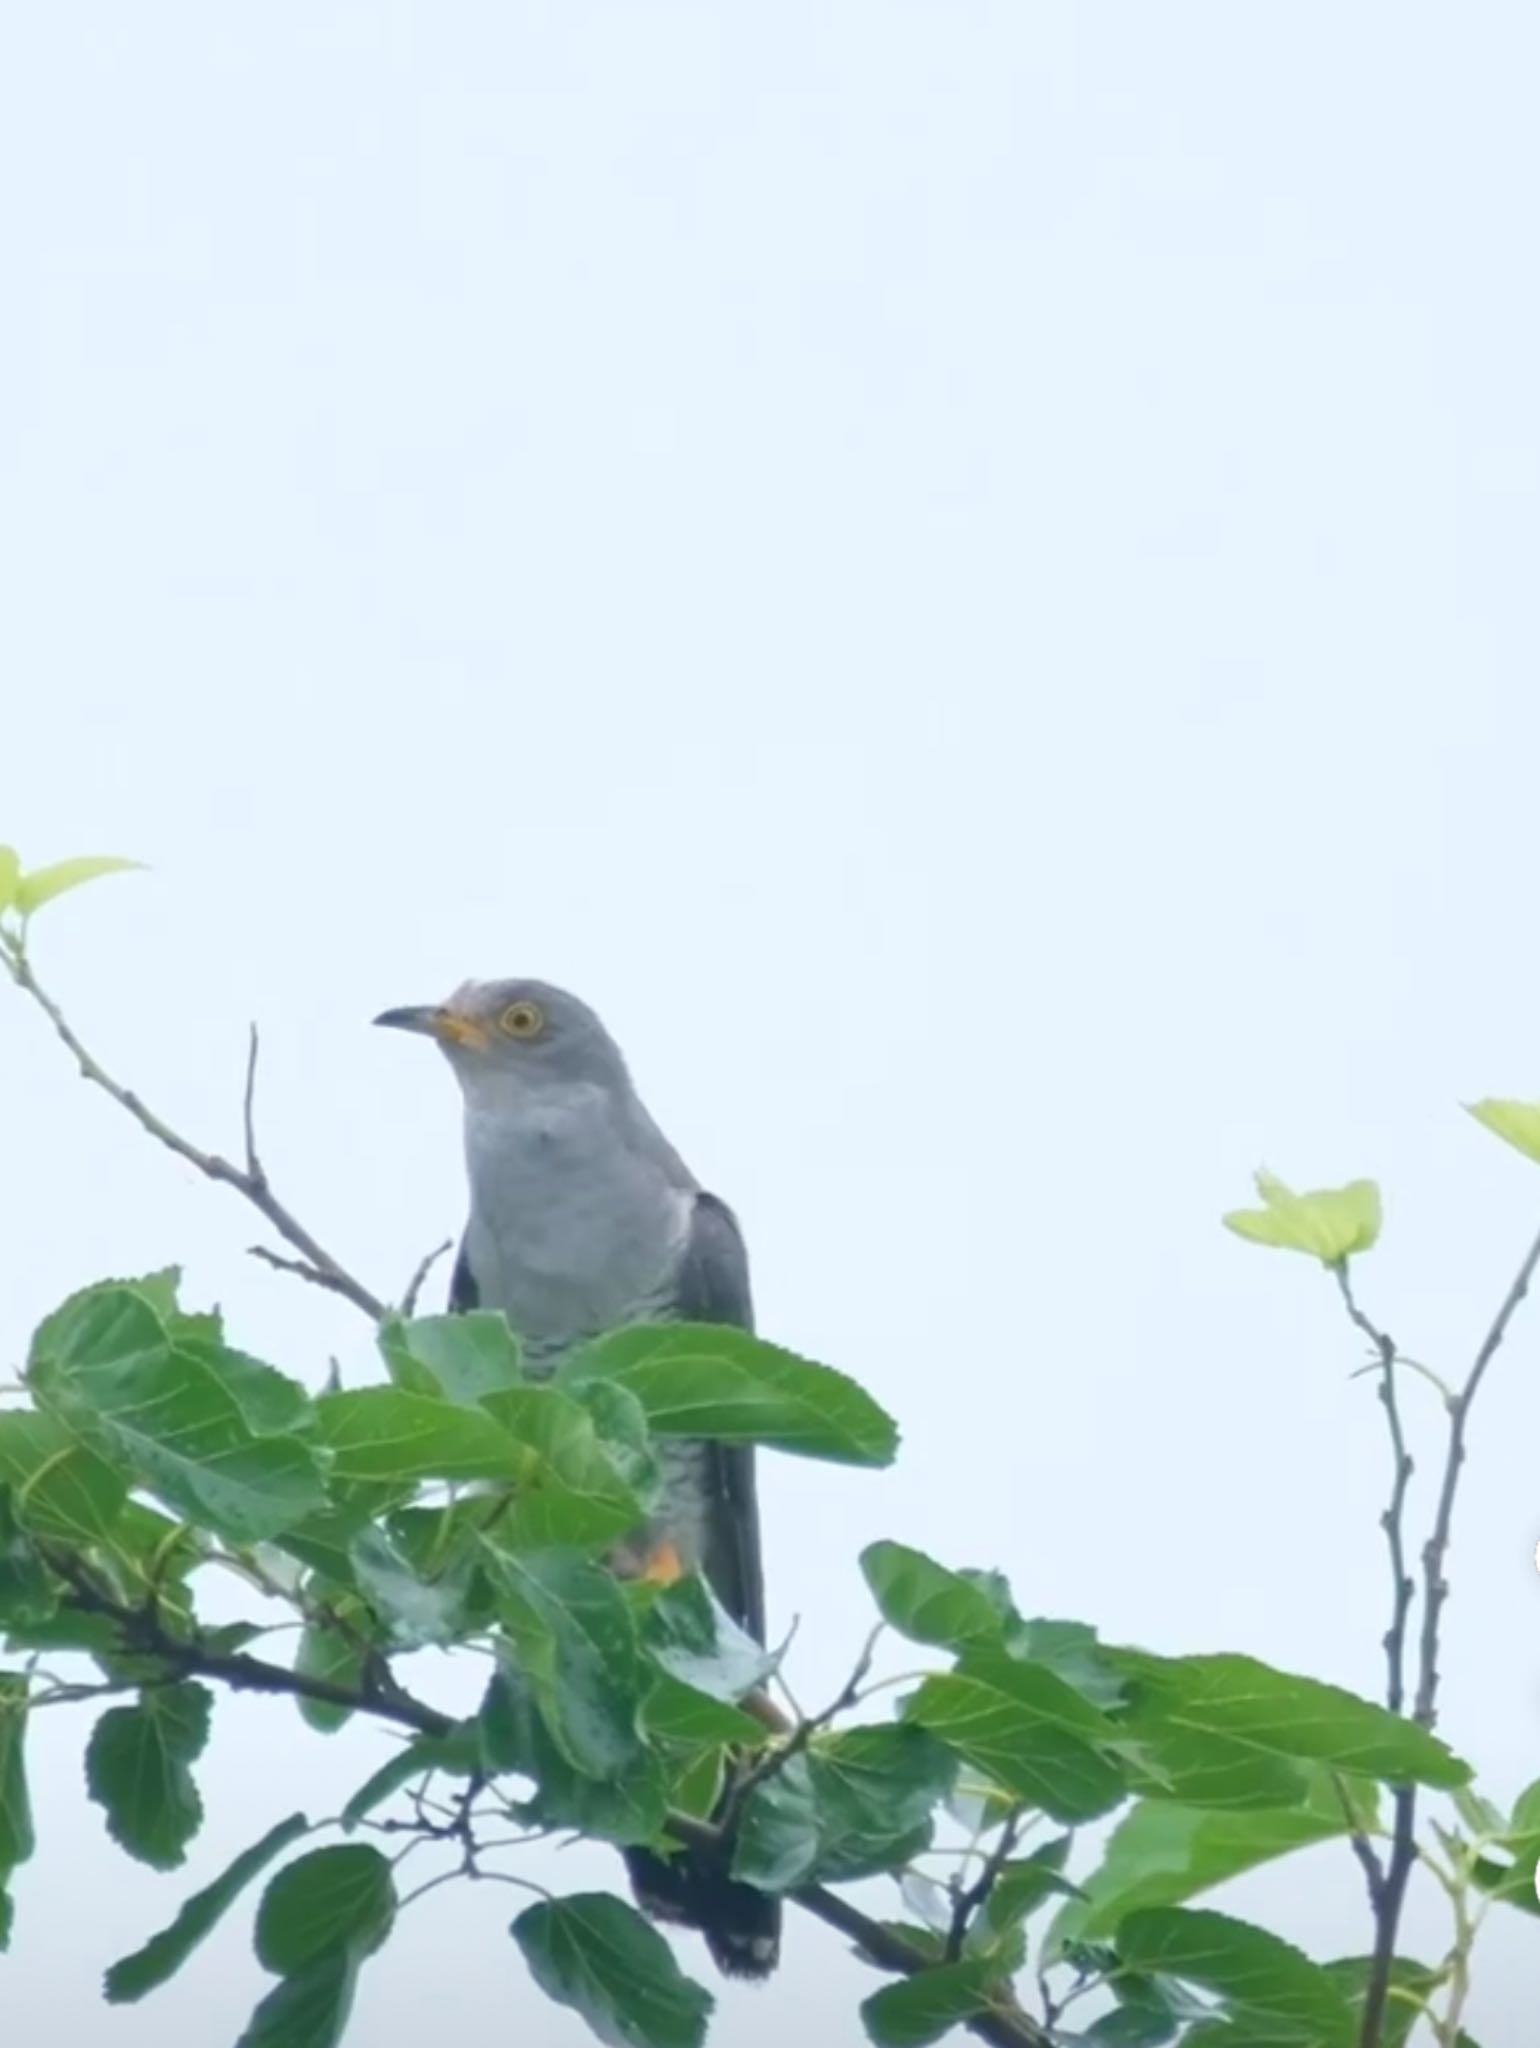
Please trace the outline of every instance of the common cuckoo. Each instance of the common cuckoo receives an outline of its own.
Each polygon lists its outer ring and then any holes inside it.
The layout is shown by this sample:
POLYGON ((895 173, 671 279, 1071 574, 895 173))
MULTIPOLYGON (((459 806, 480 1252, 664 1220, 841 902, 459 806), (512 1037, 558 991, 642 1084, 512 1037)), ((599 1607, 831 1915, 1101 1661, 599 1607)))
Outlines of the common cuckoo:
MULTIPOLYGON (((594 1012, 572 994, 533 979, 464 984, 443 1004, 387 1010, 375 1022, 433 1037, 447 1057, 462 1088, 470 1209, 450 1288, 451 1310, 500 1309, 520 1338, 530 1374, 547 1376, 573 1347, 619 1325, 679 1319, 753 1328, 746 1249, 732 1210, 701 1187, 640 1101, 620 1050, 594 1012)), ((661 1442, 662 1490, 653 1520, 624 1546, 619 1567, 666 1579, 699 1569, 732 1619, 763 1645, 765 1618, 753 1450, 705 1441, 670 1439, 661 1442)), ((780 1937, 779 1901, 739 1883, 698 1851, 667 1859, 633 1848, 624 1854, 638 1900, 653 1916, 701 1930, 719 1967, 731 1974, 762 1979, 777 1967, 780 1937)))

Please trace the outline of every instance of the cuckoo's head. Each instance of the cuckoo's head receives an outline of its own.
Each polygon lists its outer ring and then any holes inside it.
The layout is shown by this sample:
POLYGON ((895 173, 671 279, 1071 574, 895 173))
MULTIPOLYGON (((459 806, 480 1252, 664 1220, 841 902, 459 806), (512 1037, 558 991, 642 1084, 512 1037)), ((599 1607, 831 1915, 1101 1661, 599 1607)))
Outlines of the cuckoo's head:
POLYGON ((440 1004, 388 1009, 373 1020, 378 1025, 420 1033, 437 1041, 467 1092, 574 1085, 628 1086, 622 1055, 596 1014, 578 998, 550 984, 530 979, 465 982, 440 1004))

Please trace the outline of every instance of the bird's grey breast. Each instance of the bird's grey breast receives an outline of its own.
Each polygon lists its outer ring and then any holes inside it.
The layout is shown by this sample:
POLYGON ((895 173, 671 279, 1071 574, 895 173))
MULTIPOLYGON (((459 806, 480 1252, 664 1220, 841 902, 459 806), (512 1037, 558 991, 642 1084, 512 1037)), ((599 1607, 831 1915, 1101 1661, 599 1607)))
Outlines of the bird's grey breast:
POLYGON ((695 1192, 669 1148, 650 1142, 650 1126, 636 1121, 608 1090, 573 1083, 526 1098, 467 1105, 465 1145, 472 1200, 466 1251, 483 1307, 500 1308, 523 1339, 530 1364, 550 1363, 577 1342, 623 1323, 667 1314, 691 1223, 695 1192))

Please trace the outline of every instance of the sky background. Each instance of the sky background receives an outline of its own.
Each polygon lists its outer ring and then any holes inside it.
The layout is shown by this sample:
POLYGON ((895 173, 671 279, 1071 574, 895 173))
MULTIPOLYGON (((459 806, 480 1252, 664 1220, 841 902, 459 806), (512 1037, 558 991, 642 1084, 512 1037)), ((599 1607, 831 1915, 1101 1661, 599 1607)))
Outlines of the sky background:
MULTIPOLYGON (((856 1373, 902 1421, 901 1461, 881 1476, 768 1459, 762 1482, 773 1625, 801 1617, 792 1677, 815 1704, 838 1688, 869 1618, 855 1553, 884 1534, 1010 1572, 1021 1603, 1169 1653, 1233 1648, 1374 1693, 1381 1684, 1387 1451, 1360 1350, 1320 1272, 1220 1229, 1260 1162, 1303 1185, 1377 1175, 1388 1220, 1361 1292, 1414 1356, 1459 1371, 1540 1219, 1540 1174, 1461 1114, 1482 1093, 1540 1095, 1535 993, 1540 301, 1532 258, 1540 20, 1526 5, 942 4, 276 4, 259 10, 87 1, 11 11, 0 33, 1 832, 31 861, 107 849, 153 865, 59 905, 36 927, 36 964, 101 1056, 200 1142, 235 1146, 246 1023, 263 1025, 262 1136, 277 1185, 339 1256, 385 1292, 463 1215, 457 1095, 443 1062, 367 1021, 475 975, 555 978, 601 1009, 666 1131, 744 1220, 765 1333, 856 1373)), ((122 2012, 98 2004, 98 1973, 282 1813, 331 1807, 386 1751, 381 1735, 311 1736, 282 1703, 225 1707, 202 1776, 209 1821, 183 1872, 156 1877, 113 1850, 79 1780, 84 1717, 40 1717, 35 1772, 42 1850, 20 1878, 6 2020, 82 2048, 205 2048, 234 2039, 263 1983, 238 1920, 163 1993, 122 2012)), ((130 1128, 15 996, 0 1000, 5 1351, 77 1284, 182 1260, 191 1302, 224 1304, 237 1341, 308 1379, 372 1371, 363 1320, 245 1257, 256 1221, 130 1128)), ((1443 1729, 1504 1803, 1540 1772, 1540 1325, 1530 1315, 1481 1394, 1451 1565, 1443 1729)), ((460 2000, 501 2038, 588 2039, 532 1990, 504 1933, 514 1893, 438 1890, 366 1972, 354 2032, 368 2048, 406 2048, 460 2000)), ((793 1915, 779 1989, 721 1991, 719 2042, 858 2041, 855 2005, 876 1983, 824 1929, 793 1915)), ((1357 1867, 1333 1846, 1221 1894, 1324 1957, 1368 1946, 1357 1867)), ((1530 2039, 1540 1933, 1515 1913, 1483 1936, 1469 2021, 1484 2048, 1530 2039)), ((1420 1894, 1404 1946, 1436 1960, 1446 1921, 1420 1894)), ((1424 1517, 1439 1418, 1413 1389, 1424 1517)), ((575 1850, 545 1880, 612 1882, 611 1857, 575 1850)))

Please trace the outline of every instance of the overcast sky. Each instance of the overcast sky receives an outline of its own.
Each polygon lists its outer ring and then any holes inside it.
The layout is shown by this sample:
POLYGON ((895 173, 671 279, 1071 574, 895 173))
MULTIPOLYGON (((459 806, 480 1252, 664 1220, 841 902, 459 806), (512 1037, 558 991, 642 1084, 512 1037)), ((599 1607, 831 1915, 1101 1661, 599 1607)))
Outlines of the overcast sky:
MULTIPOLYGON (((1326 1280, 1304 1262, 1243 1247, 1217 1224, 1262 1161, 1301 1184, 1378 1175, 1388 1223, 1361 1290, 1413 1354, 1458 1370, 1540 1219, 1540 1175, 1460 1112, 1479 1094, 1536 1094, 1537 554, 1536 15, 1523 4, 875 4, 164 4, 12 9, 1 57, 1 832, 31 860, 108 849, 151 862, 39 921, 36 960, 100 1054, 203 1143, 235 1144, 246 1021, 265 1030, 262 1131, 277 1184, 337 1253, 386 1291, 462 1216, 457 1094, 442 1061, 367 1020, 475 976, 530 973, 568 983, 602 1010, 663 1127, 744 1219, 765 1333, 858 1374, 902 1420, 901 1461, 881 1476, 769 1460, 762 1484, 773 1624, 801 1616, 793 1679, 814 1702, 837 1687, 869 1617, 854 1555, 880 1534, 1009 1571, 1022 1603, 1170 1653, 1231 1648, 1375 1692, 1386 1606, 1381 1418, 1326 1280)), ((155 1877, 113 1850, 79 1783, 85 1720, 45 1716, 36 1739, 41 1852, 20 1878, 7 2021, 82 2048, 218 2048, 265 1983, 236 1926, 141 2008, 103 2009, 96 1974, 283 1812, 325 1812, 385 1753, 382 1736, 311 1737, 282 1703, 223 1710, 203 1779, 210 1822, 182 1873, 155 1877)), ((128 1128, 15 997, 0 1000, 6 1348, 78 1283, 182 1260, 192 1302, 224 1304, 239 1342, 316 1383, 334 1351, 355 1381, 371 1369, 362 1320, 246 1258, 255 1220, 128 1128)), ((1540 1323, 1530 1318, 1481 1396, 1453 1558, 1443 1728, 1502 1802, 1540 1773, 1540 1323)), ((581 2023, 541 2006, 503 1933, 514 1893, 437 1891, 367 1972, 354 2031, 362 2048, 406 2048, 463 1993, 488 2037, 578 2043, 581 2023)), ((876 1984, 823 1929, 794 1917, 779 1989, 722 1992, 720 2042, 857 2041, 854 2004, 876 1984)), ((1368 1946, 1357 1868, 1334 1846, 1227 1894, 1324 1958, 1368 1946)), ((1540 1934, 1516 1914, 1484 1936, 1470 2023, 1485 2048, 1529 2039, 1540 1934)), ((612 1857, 570 1851, 547 1882, 613 1882, 612 1857)), ((1436 1961, 1446 1923, 1420 1901, 1406 1946, 1436 1961)), ((1414 1394, 1425 1453, 1414 1504, 1426 1516, 1438 1417, 1414 1394)))

